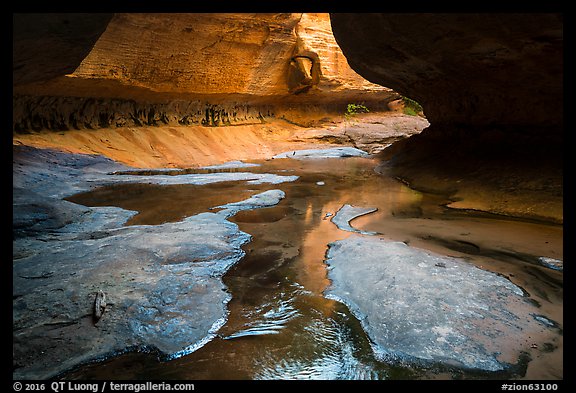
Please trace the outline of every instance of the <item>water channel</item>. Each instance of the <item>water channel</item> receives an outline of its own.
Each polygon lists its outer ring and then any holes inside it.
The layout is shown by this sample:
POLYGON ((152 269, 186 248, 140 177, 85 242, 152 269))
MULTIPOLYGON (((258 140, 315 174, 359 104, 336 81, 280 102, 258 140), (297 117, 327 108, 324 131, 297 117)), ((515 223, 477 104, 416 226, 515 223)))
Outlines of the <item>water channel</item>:
POLYGON ((381 237, 446 255, 466 258, 469 262, 507 277, 527 292, 545 315, 562 325, 563 291, 562 272, 548 269, 538 264, 539 256, 563 260, 563 226, 448 208, 446 196, 421 193, 390 177, 374 173, 377 159, 352 157, 333 159, 276 159, 257 162, 260 166, 240 170, 300 176, 297 181, 279 184, 250 185, 245 182, 225 182, 206 185, 178 185, 120 184, 73 196, 68 200, 88 206, 116 206, 140 212, 125 225, 156 224, 179 220, 225 203, 243 200, 254 194, 270 189, 282 189, 287 196, 275 207, 238 212, 230 221, 236 222, 241 230, 252 235, 252 241, 244 247, 247 255, 225 275, 223 280, 232 298, 227 322, 219 331, 217 337, 193 353, 171 361, 159 361, 154 354, 129 353, 84 366, 61 377, 65 379, 190 379, 392 379, 519 378, 562 377, 562 334, 544 348, 534 349, 526 368, 506 373, 475 372, 434 365, 391 364, 379 361, 373 353, 370 341, 359 322, 343 304, 324 297, 323 292, 330 285, 324 260, 328 243, 351 236, 350 232, 340 230, 330 219, 344 204, 378 208, 376 212, 354 219, 351 224, 357 229, 375 232, 381 237))

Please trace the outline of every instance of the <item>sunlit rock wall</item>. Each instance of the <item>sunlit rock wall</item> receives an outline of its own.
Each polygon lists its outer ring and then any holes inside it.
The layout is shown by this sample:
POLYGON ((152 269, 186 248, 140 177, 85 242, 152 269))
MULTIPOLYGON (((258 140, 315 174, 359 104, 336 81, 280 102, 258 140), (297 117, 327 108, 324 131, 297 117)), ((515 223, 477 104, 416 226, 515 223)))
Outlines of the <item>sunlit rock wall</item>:
MULTIPOLYGON (((21 68, 14 70, 14 127, 16 131, 47 129, 63 130, 67 129, 169 124, 198 124, 213 126, 260 121, 267 116, 292 118, 298 111, 317 112, 342 112, 348 102, 363 102, 373 110, 386 109, 388 102, 399 97, 392 90, 366 81, 349 67, 332 34, 328 14, 235 14, 114 14, 95 43, 77 41, 77 52, 87 54, 74 70, 62 69, 62 73, 43 73, 21 53, 32 52, 53 33, 44 28, 42 36, 29 35, 23 38, 16 33, 23 29, 15 27, 15 52, 21 68), (25 77, 34 71, 35 80, 25 77)), ((67 54, 59 52, 53 57, 44 49, 43 64, 60 61, 67 54)), ((57 31, 59 37, 74 35, 76 30, 70 28, 57 31)), ((15 18, 16 26, 29 23, 25 14, 15 18)), ((34 23, 41 25, 46 21, 37 15, 34 23)))

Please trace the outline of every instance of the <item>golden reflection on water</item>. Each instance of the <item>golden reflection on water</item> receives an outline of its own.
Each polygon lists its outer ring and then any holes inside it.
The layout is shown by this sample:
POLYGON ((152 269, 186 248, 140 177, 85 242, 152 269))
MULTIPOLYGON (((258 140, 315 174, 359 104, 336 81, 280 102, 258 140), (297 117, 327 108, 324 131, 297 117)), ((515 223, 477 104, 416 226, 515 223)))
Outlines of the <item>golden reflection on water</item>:
MULTIPOLYGON (((513 220, 487 215, 459 212, 443 207, 448 201, 442 196, 419 193, 392 178, 374 174, 375 160, 362 158, 300 161, 288 159, 265 161, 261 167, 249 170, 301 176, 297 181, 275 185, 248 185, 243 182, 227 182, 204 186, 170 186, 128 185, 110 187, 76 196, 70 199, 90 206, 110 204, 141 212, 128 224, 156 224, 207 211, 211 207, 243 199, 262 191, 275 188, 284 190, 287 197, 274 207, 242 212, 229 219, 254 238, 245 248, 246 257, 225 275, 224 280, 232 296, 227 324, 219 330, 220 336, 190 355, 167 363, 159 363, 143 355, 125 355, 98 365, 86 367, 68 377, 132 378, 139 373, 161 379, 332 378, 336 376, 354 378, 436 378, 438 374, 416 369, 386 365, 374 359, 369 342, 358 323, 340 303, 322 297, 329 283, 324 259, 328 243, 348 237, 351 233, 338 229, 331 219, 344 204, 362 207, 377 207, 378 211, 353 220, 350 225, 361 230, 378 232, 382 237, 448 255, 463 257, 478 265, 506 276, 526 290, 548 315, 561 324, 563 305, 562 273, 547 270, 532 263, 531 256, 545 256, 562 260, 562 226, 513 220), (140 366, 132 365, 137 358, 140 366), (258 334, 273 330, 272 334, 258 334)), ((559 337, 551 353, 534 352, 527 378, 562 374, 562 338, 559 337)))

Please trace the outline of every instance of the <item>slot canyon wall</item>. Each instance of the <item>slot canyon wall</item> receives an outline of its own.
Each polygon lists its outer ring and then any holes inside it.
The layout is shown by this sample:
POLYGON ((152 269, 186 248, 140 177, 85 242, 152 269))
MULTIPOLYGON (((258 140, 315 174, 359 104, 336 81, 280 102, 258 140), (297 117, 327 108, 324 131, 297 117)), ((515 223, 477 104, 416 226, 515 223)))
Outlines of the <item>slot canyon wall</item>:
POLYGON ((332 30, 351 67, 369 81, 389 87, 420 102, 431 125, 421 133, 399 142, 384 152, 385 164, 381 168, 403 179, 416 188, 450 194, 454 200, 453 207, 470 208, 562 222, 563 160, 563 20, 561 14, 536 13, 472 14, 331 14, 332 30))
POLYGON ((333 34, 353 69, 372 82, 394 89, 416 100, 424 106, 427 118, 435 125, 452 125, 481 126, 496 125, 562 127, 563 63, 563 29, 562 16, 557 14, 331 14, 333 34))
MULTIPOLYGON (((497 277, 502 282, 516 275, 518 293, 534 294, 523 318, 534 308, 561 317, 562 281, 560 271, 547 271, 501 240, 486 227, 440 225, 428 230, 426 220, 442 216, 445 200, 452 207, 547 221, 555 231, 529 236, 519 244, 529 243, 533 236, 561 255, 558 224, 563 223, 562 19, 559 15, 305 14, 14 14, 13 48, 13 378, 61 378, 61 372, 128 351, 142 351, 168 360, 194 351, 217 334, 224 340, 239 337, 276 319, 287 320, 284 316, 262 319, 279 304, 295 317, 305 316, 303 306, 324 317, 330 325, 317 324, 321 336, 335 342, 339 359, 355 352, 359 324, 334 307, 320 308, 317 297, 327 278, 322 256, 333 265, 355 255, 374 257, 362 271, 343 272, 341 281, 355 284, 368 307, 383 309, 373 275, 391 250, 384 238, 400 232, 402 254, 426 242, 463 254, 496 259, 482 273, 483 284, 463 287, 486 304, 500 292, 475 291, 497 277), (338 131, 378 135, 386 126, 386 111, 398 105, 403 94, 423 104, 427 119, 398 113, 416 133, 383 149, 370 164, 408 183, 412 188, 444 194, 440 198, 394 187, 352 160, 350 176, 332 176, 339 167, 307 169, 297 161, 292 168, 276 158, 270 167, 282 173, 296 167, 305 176, 291 188, 286 185, 297 177, 267 173, 210 168, 172 177, 168 171, 132 171, 133 167, 155 168, 203 166, 226 161, 271 158, 280 152, 300 158, 293 138, 314 132, 327 147, 338 131), (166 183, 181 186, 178 199, 154 193, 149 203, 161 208, 185 199, 195 211, 214 206, 218 212, 193 215, 178 209, 175 220, 153 225, 123 225, 141 209, 125 210, 112 206, 86 207, 64 197, 108 185, 135 185, 131 198, 139 200, 144 182, 160 187, 166 183), (391 208, 378 232, 360 232, 379 237, 349 248, 339 240, 326 246, 334 231, 354 229, 349 223, 365 207, 337 208, 347 202, 363 204, 376 199, 391 208), (238 219, 255 233, 226 220, 237 209, 273 206, 285 197, 287 205, 264 219, 238 219), (244 272, 233 272, 240 292, 229 292, 221 278, 231 266, 256 249, 244 272), (371 111, 354 130, 342 118, 348 103, 364 103, 371 111), (245 178, 249 185, 217 187, 195 194, 212 174, 223 183, 245 178), (96 292, 109 296, 105 318, 93 320, 96 292), (259 288, 280 294, 251 305, 258 294, 242 300, 242 293, 259 288), (242 312, 225 335, 221 330, 237 297, 242 312), (269 190, 238 202, 237 191, 254 193, 262 187, 269 190), (335 324, 334 312, 340 313, 347 326, 335 324), (215 199, 235 199, 228 205, 213 204, 215 199), (271 226, 284 215, 290 219, 282 226, 271 226), (467 231, 478 228, 479 243, 467 231), (245 250, 241 248, 253 235, 255 242, 245 250), (44 150, 33 147, 53 147, 67 152, 44 150), (337 212, 329 222, 326 210, 337 212), (256 324, 243 324, 250 317, 256 324)), ((507 356, 512 347, 535 349, 537 365, 562 356, 562 324, 539 314, 503 353, 507 356), (537 341, 531 327, 558 329, 558 337, 537 341)), ((461 274, 438 291, 436 284, 419 293, 409 286, 429 274, 452 274, 455 261, 417 253, 406 254, 419 268, 422 260, 431 266, 403 284, 410 298, 429 292, 450 294, 452 284, 462 285, 461 274)), ((395 301, 390 314, 401 331, 423 318, 408 319, 395 301)), ((312 364, 327 359, 313 341, 303 341, 313 354, 312 364)), ((370 371, 354 354, 354 368, 369 377, 370 371)), ((500 314, 487 313, 479 327, 490 325, 500 314)), ((134 373, 146 376, 149 369, 139 361, 134 373)), ((250 347, 239 341, 237 360, 250 347)), ((464 376, 450 359, 447 370, 455 366, 454 379, 464 376)), ((386 378, 408 375, 390 368, 386 378)), ((404 262, 394 272, 410 276, 404 262)), ((369 352, 371 346, 363 337, 359 344, 369 352)), ((288 325, 289 338, 301 334, 288 325)), ((443 326, 440 338, 453 339, 443 326)), ((449 221, 466 212, 443 216, 449 221)), ((289 341, 279 340, 281 354, 289 341)), ((472 219, 487 217, 479 212, 472 219)))
MULTIPOLYGON (((260 141, 263 135, 285 141, 287 127, 319 126, 343 114, 348 103, 363 103, 373 111, 385 111, 401 94, 420 102, 431 125, 420 133, 398 142, 383 151, 380 171, 388 171, 417 189, 449 195, 453 202, 450 206, 563 222, 563 19, 559 14, 299 14, 129 14, 15 14, 13 44, 13 134, 19 137, 44 131, 43 143, 58 144, 60 132, 99 129, 98 133, 76 134, 72 151, 98 153, 123 150, 126 164, 146 166, 150 163, 128 161, 142 149, 153 155, 168 156, 169 145, 186 132, 186 136, 229 131, 229 126, 260 141), (272 125, 273 120, 287 121, 280 126, 272 125)), ((196 151, 179 158, 173 150, 170 156, 152 165, 207 164, 198 160, 196 151)), ((241 149, 251 157, 259 156, 260 143, 241 149)))
POLYGON ((14 131, 60 130, 139 126, 182 125, 222 126, 259 123, 265 118, 283 118, 299 124, 313 123, 329 113, 343 113, 348 102, 362 102, 376 110, 387 110, 387 103, 400 97, 390 89, 368 82, 349 67, 332 34, 328 14, 304 14, 298 13, 276 14, 129 14, 18 14, 14 16, 14 131))

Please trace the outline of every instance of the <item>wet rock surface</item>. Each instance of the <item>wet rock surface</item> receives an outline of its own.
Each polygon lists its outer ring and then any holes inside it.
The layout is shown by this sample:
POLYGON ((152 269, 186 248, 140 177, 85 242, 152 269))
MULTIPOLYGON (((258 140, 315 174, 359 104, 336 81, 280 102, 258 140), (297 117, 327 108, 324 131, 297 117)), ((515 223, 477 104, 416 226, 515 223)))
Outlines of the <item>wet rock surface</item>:
POLYGON ((447 195, 454 201, 449 204, 450 208, 486 211, 498 214, 561 223, 563 222, 563 138, 552 129, 525 126, 520 129, 497 127, 474 130, 466 127, 431 126, 421 133, 397 142, 380 153, 383 161, 377 171, 402 179, 414 189, 447 195))
MULTIPOLYGON (((89 219, 76 219, 63 230, 53 229, 17 237, 18 250, 14 264, 48 241, 63 248, 66 238, 90 244, 113 244, 121 254, 137 249, 136 262, 153 247, 162 277, 143 280, 154 284, 154 293, 141 295, 143 288, 132 289, 142 300, 126 313, 131 319, 127 327, 142 334, 128 341, 130 353, 110 357, 57 377, 64 379, 246 379, 477 379, 482 378, 561 379, 563 374, 562 303, 562 273, 537 263, 538 256, 562 261, 562 229, 555 226, 470 214, 439 207, 445 199, 419 193, 392 179, 374 175, 375 159, 361 157, 344 159, 261 161, 255 173, 299 174, 299 181, 273 185, 247 185, 245 181, 200 185, 114 184, 65 198, 94 208, 79 206, 79 217, 92 215, 97 225, 89 219), (389 355, 382 361, 372 350, 374 329, 366 328, 349 310, 362 317, 356 308, 323 296, 330 282, 324 262, 328 243, 351 236, 328 219, 340 210, 340 217, 353 228, 370 232, 441 254, 461 257, 466 262, 495 273, 491 277, 507 277, 523 290, 524 297, 533 307, 531 329, 513 334, 500 350, 499 363, 517 364, 517 354, 526 352, 520 365, 501 371, 469 370, 452 360, 427 360, 389 355), (231 220, 254 239, 243 247, 247 255, 222 277, 231 300, 224 305, 229 314, 223 319, 201 326, 208 335, 168 356, 151 347, 136 347, 145 340, 166 349, 172 344, 164 338, 176 332, 176 326, 154 327, 154 321, 169 317, 155 312, 161 309, 180 321, 175 309, 196 306, 177 297, 185 288, 185 278, 168 281, 169 274, 185 273, 196 263, 187 263, 171 239, 162 239, 153 245, 141 244, 122 252, 123 242, 110 243, 106 238, 116 234, 126 235, 137 226, 175 230, 173 237, 181 237, 176 229, 183 218, 206 212, 202 217, 227 216, 232 209, 258 205, 265 208, 238 212, 231 220), (359 217, 355 214, 374 206, 379 210, 359 217), (278 207, 267 207, 283 196, 287 196, 278 207), (158 363, 158 354, 163 359, 180 358, 158 363), (341 209, 348 203, 356 209, 341 209), (52 241, 58 235, 62 244, 52 241)), ((118 298, 112 299, 110 288, 95 284, 84 302, 84 326, 62 317, 38 328, 37 335, 19 336, 19 351, 15 371, 24 372, 25 347, 30 344, 47 354, 46 347, 55 348, 82 328, 92 333, 117 316, 118 298), (98 290, 106 294, 107 308, 98 322, 91 316, 98 290)), ((76 163, 77 174, 91 174, 94 188, 102 181, 130 176, 144 180, 157 176, 193 180, 180 174, 205 174, 219 169, 149 170, 120 169, 96 157, 82 157, 76 163)), ((30 179, 29 191, 34 190, 34 182, 56 185, 38 176, 42 170, 54 169, 51 161, 70 162, 55 172, 64 173, 74 167, 72 156, 38 151, 37 173, 27 177, 19 171, 27 150, 15 148, 14 172, 19 185, 30 179)), ((63 274, 59 270, 42 266, 22 272, 21 281, 41 283, 63 274)), ((205 302, 222 301, 216 290, 218 281, 211 278, 188 290, 186 298, 206 289, 205 302)), ((374 302, 374 315, 382 314, 382 298, 368 292, 366 302, 374 302)), ((64 184, 83 190, 90 185, 71 175, 64 184)), ((361 264, 370 253, 359 247, 350 263, 361 264)), ((183 245, 199 256, 198 264, 205 264, 201 248, 183 245)), ((397 322, 417 320, 408 312, 397 316, 397 322)), ((363 285, 364 275, 343 278, 363 285)), ((446 269, 452 265, 442 259, 435 268, 446 269)), ((82 265, 93 271, 89 258, 82 258, 82 265)), ((410 290, 414 295, 422 285, 419 280, 410 290)), ((125 277, 136 277, 140 273, 124 270, 125 277)), ((489 330, 490 317, 485 318, 482 330, 489 330)), ((32 172, 33 156, 30 152, 27 169, 32 172)), ((110 271, 99 283, 117 275, 110 271)), ((242 168, 221 168, 226 171, 246 171, 242 168)), ((69 359, 82 360, 81 354, 72 354, 69 359)))
POLYGON ((539 256, 538 261, 541 265, 554 270, 563 271, 563 261, 561 260, 556 259, 547 257, 540 257, 539 256))
POLYGON ((350 225, 350 221, 358 217, 377 211, 377 208, 370 208, 356 207, 348 204, 344 205, 337 211, 335 216, 331 220, 339 229, 347 231, 370 235, 375 235, 377 232, 370 232, 359 230, 355 228, 350 225))
MULTIPOLYGON (((57 235, 51 239, 25 243, 29 255, 15 260, 13 274, 15 362, 24 366, 15 371, 15 378, 45 378, 85 361, 135 348, 159 351, 162 356, 176 356, 189 352, 202 341, 208 339, 226 313, 225 303, 230 299, 218 277, 243 256, 240 246, 251 238, 218 215, 207 213, 191 217, 181 222, 156 226, 136 226, 89 233, 70 232, 67 228, 60 229, 65 235, 77 237, 60 240, 57 235), (106 312, 95 326, 92 322, 92 305, 96 294, 100 289, 107 295, 108 305, 106 312), (47 330, 57 338, 54 342, 45 340, 47 330), (38 271, 46 273, 35 277, 38 271)), ((15 248, 23 246, 16 241, 15 248)))
POLYGON ((360 157, 369 155, 365 151, 351 147, 336 147, 334 148, 308 149, 302 150, 297 150, 285 152, 276 155, 272 158, 312 159, 333 158, 360 157))
MULTIPOLYGON (((162 358, 168 359, 190 353, 210 340, 225 321, 230 296, 221 280, 222 275, 245 255, 240 246, 250 241, 250 235, 239 230, 238 226, 225 219, 239 210, 270 206, 283 198, 283 191, 271 190, 242 202, 233 203, 218 213, 207 212, 188 217, 180 221, 154 225, 121 226, 136 212, 113 207, 85 207, 60 199, 65 196, 101 185, 125 181, 154 181, 189 184, 205 184, 206 175, 158 176, 111 175, 129 169, 99 156, 72 155, 53 151, 14 147, 14 154, 13 304, 14 379, 47 379, 77 365, 115 354, 136 349, 156 352, 162 358), (107 302, 105 312, 97 321, 93 317, 95 298, 99 290, 105 294, 107 302)), ((260 182, 267 180, 252 173, 249 177, 232 173, 213 173, 209 181, 243 180, 260 182)), ((286 176, 282 181, 295 179, 286 176)), ((268 178, 273 183, 280 179, 268 178)))
POLYGON ((344 302, 358 318, 371 340, 376 354, 385 360, 418 364, 435 363, 477 370, 498 371, 521 365, 522 353, 532 345, 539 346, 555 333, 555 323, 544 323, 538 313, 538 308, 531 303, 522 289, 503 277, 481 269, 461 259, 441 256, 410 247, 401 242, 393 242, 374 237, 354 236, 332 243, 327 254, 328 275, 333 284, 325 291, 327 296, 344 302))
POLYGON ((270 207, 277 204, 285 197, 285 193, 280 190, 269 190, 255 195, 245 200, 226 204, 215 207, 224 210, 219 211, 218 214, 227 217, 234 215, 239 211, 270 207))

